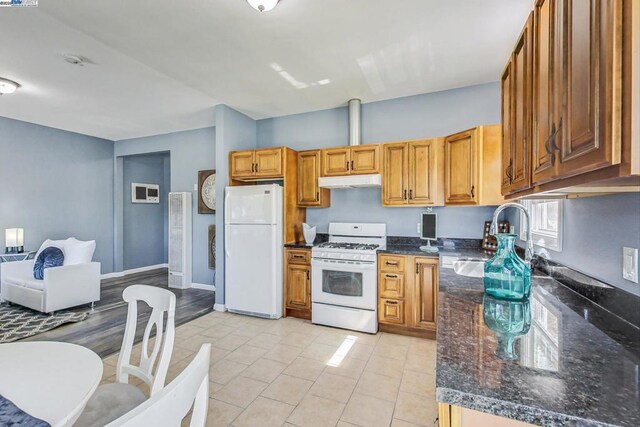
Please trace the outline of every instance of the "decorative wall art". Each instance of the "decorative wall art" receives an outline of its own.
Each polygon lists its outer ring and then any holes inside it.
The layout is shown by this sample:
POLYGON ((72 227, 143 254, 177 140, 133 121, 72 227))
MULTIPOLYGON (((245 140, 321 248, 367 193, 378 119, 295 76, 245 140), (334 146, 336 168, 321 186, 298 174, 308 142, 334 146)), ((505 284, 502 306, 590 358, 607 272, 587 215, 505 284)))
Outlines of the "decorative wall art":
POLYGON ((198 214, 214 214, 216 210, 216 170, 204 170, 198 172, 198 214))

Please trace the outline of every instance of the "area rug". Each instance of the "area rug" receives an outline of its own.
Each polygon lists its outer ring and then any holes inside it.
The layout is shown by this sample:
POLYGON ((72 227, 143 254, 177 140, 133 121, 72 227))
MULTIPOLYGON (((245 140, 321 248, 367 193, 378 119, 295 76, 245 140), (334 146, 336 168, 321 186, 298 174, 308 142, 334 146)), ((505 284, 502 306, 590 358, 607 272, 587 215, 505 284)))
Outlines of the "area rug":
POLYGON ((24 307, 2 303, 0 306, 0 344, 11 342, 32 336, 51 330, 65 323, 77 322, 85 320, 89 314, 88 312, 82 312, 78 313, 69 311, 59 311, 52 315, 41 313, 24 307))

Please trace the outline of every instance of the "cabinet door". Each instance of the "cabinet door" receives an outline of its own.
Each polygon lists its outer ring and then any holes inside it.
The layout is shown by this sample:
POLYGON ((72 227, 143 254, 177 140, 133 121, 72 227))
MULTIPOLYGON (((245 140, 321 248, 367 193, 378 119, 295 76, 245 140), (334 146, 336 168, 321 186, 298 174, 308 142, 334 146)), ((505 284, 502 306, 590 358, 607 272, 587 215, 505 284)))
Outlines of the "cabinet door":
POLYGON ((412 303, 412 317, 410 326, 421 328, 434 329, 436 325, 437 314, 438 272, 438 259, 415 257, 415 270, 414 293, 412 303))
POLYGON ((382 189, 382 202, 383 206, 389 206, 406 205, 408 196, 408 184, 407 180, 408 174, 408 147, 407 143, 383 144, 383 166, 382 189))
POLYGON ((502 104, 501 108, 502 126, 502 143, 501 147, 502 151, 501 188, 502 195, 506 195, 511 193, 511 179, 513 166, 512 155, 512 122, 511 87, 512 77, 511 72, 512 64, 510 60, 502 75, 501 82, 501 94, 502 104))
POLYGON ((320 195, 320 189, 318 186, 318 177, 320 173, 320 167, 321 161, 320 154, 320 150, 315 150, 311 151, 298 152, 298 206, 309 207, 317 206, 321 205, 320 195))
POLYGON ((250 177, 254 175, 255 168, 254 155, 254 150, 248 150, 244 151, 240 151, 231 153, 231 157, 230 173, 232 178, 239 178, 250 177))
POLYGON ((340 176, 349 174, 350 160, 350 150, 347 146, 343 148, 335 148, 322 150, 322 176, 340 176))
POLYGON ((286 279, 287 289, 287 299, 286 304, 287 308, 302 309, 310 309, 310 267, 306 265, 289 264, 287 267, 287 275, 286 279))
POLYGON ((450 136, 445 139, 445 204, 473 205, 478 204, 477 190, 476 192, 478 166, 477 168, 478 156, 477 137, 475 128, 467 131, 461 132, 450 136))
POLYGON ((436 204, 437 198, 436 192, 437 192, 436 184, 437 176, 436 174, 437 140, 435 139, 420 141, 413 141, 408 144, 409 156, 409 170, 408 175, 409 187, 408 204, 415 205, 427 206, 436 204))
POLYGON ((534 40, 533 63, 533 90, 532 157, 532 184, 537 185, 550 181, 555 175, 556 154, 554 149, 555 143, 560 143, 561 133, 557 133, 559 121, 559 108, 561 81, 561 52, 558 35, 560 29, 559 25, 558 4, 557 0, 538 0, 535 5, 534 12, 534 40))
POLYGON ((380 145, 363 145, 351 148, 349 168, 351 174, 374 174, 380 172, 380 145))
POLYGON ((620 163, 621 149, 620 131, 621 123, 620 115, 621 105, 621 38, 622 0, 565 0, 563 9, 565 27, 563 33, 564 94, 563 135, 559 148, 558 177, 566 177, 620 163))
POLYGON ((407 322, 405 320, 404 305, 404 301, 400 300, 393 299, 379 298, 378 309, 379 313, 378 315, 380 323, 403 325, 407 322))
POLYGON ((530 141, 531 127, 531 94, 532 54, 532 37, 533 15, 530 16, 518 40, 513 54, 512 67, 512 92, 513 112, 512 119, 513 133, 511 153, 512 167, 510 172, 511 180, 510 188, 512 192, 528 189, 530 185, 531 175, 530 167, 531 161, 530 141))
POLYGON ((277 177, 282 176, 283 172, 282 162, 283 164, 282 149, 277 148, 275 149, 263 149, 255 151, 255 175, 258 177, 277 177))

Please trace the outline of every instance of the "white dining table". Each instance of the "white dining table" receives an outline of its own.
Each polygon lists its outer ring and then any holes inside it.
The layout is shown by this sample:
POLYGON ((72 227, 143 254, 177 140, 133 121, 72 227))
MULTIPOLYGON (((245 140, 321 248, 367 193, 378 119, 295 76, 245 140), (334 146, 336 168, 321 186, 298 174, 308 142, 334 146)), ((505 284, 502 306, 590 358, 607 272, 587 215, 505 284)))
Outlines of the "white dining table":
POLYGON ((87 402, 98 386, 102 378, 103 366, 101 359, 95 352, 79 345, 57 342, 22 342, 14 343, 0 344, 0 395, 11 401, 24 412, 49 423, 53 427, 72 426, 83 410, 87 402))

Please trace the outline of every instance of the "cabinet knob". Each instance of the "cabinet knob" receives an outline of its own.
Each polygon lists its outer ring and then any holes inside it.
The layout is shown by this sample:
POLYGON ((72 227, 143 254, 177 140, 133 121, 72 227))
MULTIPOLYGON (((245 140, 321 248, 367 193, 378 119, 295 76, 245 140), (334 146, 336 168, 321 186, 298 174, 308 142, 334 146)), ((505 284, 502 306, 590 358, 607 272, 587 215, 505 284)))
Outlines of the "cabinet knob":
POLYGON ((391 305, 397 305, 398 303, 398 301, 394 300, 386 300, 386 304, 391 305))
POLYGON ((411 190, 410 188, 409 193, 409 200, 412 200, 413 198, 412 188, 411 190))
POLYGON ((471 197, 474 198, 475 198, 475 188, 474 184, 471 188, 471 197))
POLYGON ((354 170, 354 162, 355 161, 351 160, 350 165, 351 170, 354 170))
POLYGON ((320 200, 320 196, 318 191, 316 194, 316 201, 319 201, 320 200))

